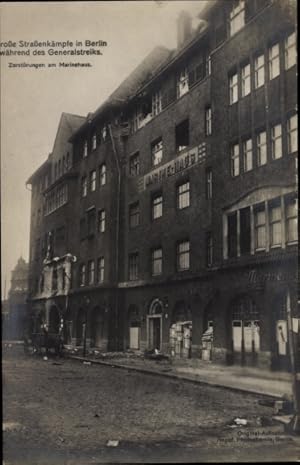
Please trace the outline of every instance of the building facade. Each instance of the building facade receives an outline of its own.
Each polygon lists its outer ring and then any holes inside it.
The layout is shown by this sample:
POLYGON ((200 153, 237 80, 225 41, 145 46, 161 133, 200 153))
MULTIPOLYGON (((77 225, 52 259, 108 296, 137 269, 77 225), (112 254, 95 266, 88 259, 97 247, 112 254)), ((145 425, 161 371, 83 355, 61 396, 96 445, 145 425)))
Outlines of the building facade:
POLYGON ((81 346, 84 338, 88 347, 103 350, 159 350, 181 358, 193 357, 225 363, 288 369, 287 304, 298 323, 297 290, 297 71, 295 9, 293 2, 264 0, 211 1, 201 13, 195 28, 187 12, 178 18, 178 47, 171 51, 161 47, 156 48, 97 110, 84 118, 77 117, 71 133, 60 130, 66 115, 62 116, 53 152, 46 162, 29 180, 33 190, 31 232, 31 248, 41 252, 31 252, 31 288, 32 316, 36 325, 45 320, 54 330, 63 325, 66 343, 81 346), (55 169, 68 146, 72 162, 67 172, 56 178, 55 169), (34 225, 36 212, 42 210, 39 229, 34 225), (38 190, 40 180, 48 174, 48 185, 38 190), (64 223, 64 233, 58 232, 64 223))

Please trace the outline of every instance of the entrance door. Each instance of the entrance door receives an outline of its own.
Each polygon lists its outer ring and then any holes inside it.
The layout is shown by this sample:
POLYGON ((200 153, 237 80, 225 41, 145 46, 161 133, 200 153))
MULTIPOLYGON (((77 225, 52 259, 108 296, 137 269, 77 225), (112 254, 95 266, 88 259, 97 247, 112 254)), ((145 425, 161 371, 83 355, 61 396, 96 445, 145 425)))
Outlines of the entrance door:
POLYGON ((160 316, 157 316, 153 317, 149 317, 149 342, 148 340, 149 349, 156 349, 160 350, 161 348, 161 318, 160 316))

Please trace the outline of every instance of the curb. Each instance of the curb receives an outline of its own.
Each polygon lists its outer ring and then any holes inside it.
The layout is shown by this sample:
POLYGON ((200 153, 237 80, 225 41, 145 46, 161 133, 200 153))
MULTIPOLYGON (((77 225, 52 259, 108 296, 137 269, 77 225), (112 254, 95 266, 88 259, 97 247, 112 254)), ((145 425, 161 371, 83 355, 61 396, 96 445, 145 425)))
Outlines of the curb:
POLYGON ((207 385, 218 388, 225 389, 242 393, 246 393, 251 395, 267 397, 273 399, 282 399, 283 395, 260 392, 257 390, 251 389, 244 387, 239 387, 229 386, 212 382, 207 380, 199 380, 188 377, 187 376, 173 373, 163 372, 145 368, 124 365, 122 364, 99 360, 94 360, 84 357, 70 355, 66 355, 66 357, 72 359, 80 361, 86 361, 92 364, 96 364, 109 367, 122 369, 127 370, 158 376, 163 376, 169 378, 169 379, 180 380, 191 383, 201 385, 207 385))

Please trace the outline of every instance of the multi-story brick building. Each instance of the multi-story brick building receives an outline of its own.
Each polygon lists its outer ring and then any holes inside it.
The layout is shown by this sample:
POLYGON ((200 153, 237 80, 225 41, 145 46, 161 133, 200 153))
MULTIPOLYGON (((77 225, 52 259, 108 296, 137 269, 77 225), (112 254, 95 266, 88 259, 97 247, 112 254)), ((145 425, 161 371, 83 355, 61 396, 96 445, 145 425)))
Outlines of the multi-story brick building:
MULTIPOLYGON (((75 118, 72 134, 63 133, 59 128, 53 153, 29 181, 33 187, 33 214, 45 207, 40 230, 34 229, 32 216, 31 246, 43 251, 43 265, 31 256, 32 303, 49 323, 63 318, 67 342, 80 345, 86 327, 86 346, 107 349, 156 349, 183 357, 200 357, 217 361, 273 367, 287 367, 288 356, 286 304, 290 302, 293 315, 297 317, 297 191, 297 124, 295 7, 291 1, 263 0, 209 1, 194 29, 189 14, 183 13, 178 20, 178 48, 172 51, 157 47, 102 105, 85 119, 75 118), (54 178, 56 157, 63 156, 72 142, 72 168, 59 179, 54 178), (68 183, 69 198, 51 207, 51 193, 61 200, 58 189, 68 183), (50 184, 43 192, 37 193, 37 186, 45 171, 52 172, 50 184), (65 225, 63 247, 58 245, 58 229, 65 225), (46 233, 48 251, 39 243, 46 233), (38 278, 44 276, 38 292, 38 278)), ((63 115, 60 128, 67 116, 63 115)))

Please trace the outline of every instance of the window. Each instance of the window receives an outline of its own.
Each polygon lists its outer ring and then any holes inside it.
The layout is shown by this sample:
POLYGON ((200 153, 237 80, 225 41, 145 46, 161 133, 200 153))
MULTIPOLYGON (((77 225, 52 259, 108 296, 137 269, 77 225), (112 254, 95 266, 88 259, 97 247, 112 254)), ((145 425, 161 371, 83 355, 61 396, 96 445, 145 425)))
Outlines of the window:
POLYGON ((163 143, 161 138, 151 145, 152 164, 154 166, 158 165, 162 161, 163 149, 163 143))
POLYGON ((179 98, 188 92, 189 89, 188 74, 187 68, 184 68, 180 73, 178 77, 177 78, 177 98, 179 98))
POLYGON ((236 212, 227 216, 229 217, 227 218, 228 222, 228 255, 231 259, 231 257, 236 257, 237 253, 237 214, 236 212))
POLYGON ((229 77, 229 100, 230 104, 233 104, 238 101, 238 75, 236 74, 234 74, 229 77))
POLYGON ((98 213, 98 232, 102 233, 105 232, 105 210, 100 210, 98 213))
POLYGON ((85 141, 83 147, 83 156, 84 158, 87 157, 88 153, 88 145, 87 141, 85 141))
POLYGON ((295 32, 294 32, 286 38, 285 43, 285 69, 288 69, 293 66, 296 65, 297 54, 296 43, 296 36, 295 32))
POLYGON ((241 29, 245 24, 245 2, 241 0, 239 1, 235 1, 234 3, 234 7, 230 13, 230 33, 231 37, 233 35, 241 29))
POLYGON ((80 267, 80 286, 85 286, 86 282, 86 268, 85 264, 82 264, 80 267))
POLYGON ((274 247, 275 246, 281 245, 282 240, 281 219, 281 208, 280 204, 270 206, 269 221, 270 219, 270 245, 274 247))
POLYGON ((152 220, 162 217, 163 201, 163 197, 161 193, 157 194, 152 198, 152 220))
POLYGON ((156 116, 157 115, 161 112, 162 108, 162 102, 161 91, 157 91, 159 92, 155 92, 152 96, 152 116, 156 116))
POLYGON ((188 270, 190 267, 190 242, 188 241, 184 241, 177 244, 177 270, 180 271, 188 270))
POLYGON ((104 125, 101 131, 102 138, 104 142, 106 141, 107 133, 107 127, 105 126, 104 125))
POLYGON ((206 57, 205 64, 205 68, 206 76, 209 76, 211 73, 211 55, 209 55, 206 57))
POLYGON ((240 167, 239 150, 239 144, 236 144, 231 147, 231 173, 232 177, 238 176, 240 171, 240 167))
POLYGON ((97 136, 95 132, 92 137, 92 150, 95 150, 97 147, 97 136))
POLYGON ((269 50, 269 78, 272 79, 280 75, 280 68, 279 49, 279 44, 274 44, 269 50))
POLYGON ((264 207, 260 207, 262 208, 257 209, 254 214, 255 228, 255 249, 257 250, 261 249, 265 249, 266 245, 266 216, 264 207))
POLYGON ((208 136, 212 134, 212 114, 211 107, 207 107, 205 110, 205 132, 206 136, 208 136))
POLYGON ((96 219, 95 214, 95 210, 93 207, 91 210, 87 212, 87 222, 88 236, 90 236, 94 235, 95 231, 95 223, 96 219))
POLYGON ((162 273, 162 250, 163 249, 159 248, 152 251, 152 276, 159 275, 162 273))
POLYGON ((297 114, 295 114, 289 118, 287 122, 287 127, 288 147, 288 153, 292 153, 297 151, 298 149, 298 125, 297 114))
POLYGON ((90 177, 90 189, 91 191, 95 191, 96 189, 96 172, 94 169, 92 172, 91 170, 90 177))
POLYGON ((296 197, 291 199, 286 199, 285 211, 286 219, 286 230, 287 242, 289 243, 294 242, 298 240, 298 236, 297 215, 297 201, 296 197))
POLYGON ((250 64, 246 64, 241 70, 241 93, 242 97, 244 97, 249 94, 251 90, 250 71, 250 64))
POLYGON ((250 253, 251 247, 251 228, 250 211, 250 207, 247 207, 240 210, 240 252, 241 254, 245 254, 250 253))
POLYGON ((85 177, 83 177, 81 183, 81 191, 82 197, 86 197, 87 195, 87 178, 85 177))
POLYGON ((207 232, 206 235, 206 265, 207 267, 211 267, 213 263, 213 241, 211 232, 207 232))
POLYGON ((102 283, 104 280, 105 262, 104 257, 100 257, 97 261, 97 281, 98 283, 102 283))
POLYGON ((253 158, 252 143, 252 139, 249 139, 243 142, 243 156, 244 172, 246 172, 252 170, 253 166, 253 158))
POLYGON ((176 126, 175 131, 175 135, 176 149, 177 151, 181 151, 185 149, 189 146, 189 121, 188 119, 183 121, 183 122, 176 126))
POLYGON ((186 182, 178 186, 177 187, 177 205, 178 209, 183 209, 190 206, 190 185, 189 181, 186 182))
POLYGON ((137 153, 130 157, 129 166, 129 171, 131 176, 138 176, 140 173, 140 167, 139 154, 137 153))
POLYGON ((206 199, 212 199, 212 170, 211 168, 207 168, 206 171, 206 199))
POLYGON ((282 157, 282 131, 281 124, 280 124, 273 126, 271 129, 271 149, 272 157, 273 159, 277 159, 282 157))
POLYGON ((262 132, 260 132, 257 136, 257 162, 258 166, 261 166, 267 163, 267 151, 266 132, 264 131, 262 132))
POLYGON ((104 164, 102 164, 99 169, 99 180, 100 186, 102 186, 106 184, 106 165, 104 164))
POLYGON ((129 227, 132 228, 133 228, 139 225, 140 219, 140 215, 139 202, 137 202, 129 206, 129 227))
POLYGON ((95 264, 94 260, 90 260, 88 263, 88 284, 90 285, 94 284, 95 278, 95 264))
POLYGON ((139 255, 138 253, 134 253, 129 255, 129 270, 128 268, 129 274, 129 279, 130 281, 139 279, 138 278, 139 270, 139 255))
POLYGON ((255 88, 259 88, 260 86, 264 85, 265 79, 265 69, 264 65, 265 65, 264 55, 259 55, 261 56, 256 57, 254 61, 254 84, 255 88))

